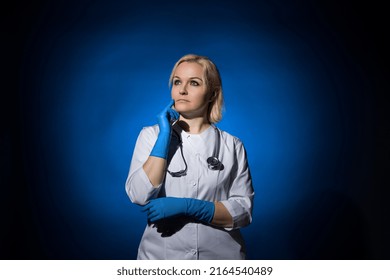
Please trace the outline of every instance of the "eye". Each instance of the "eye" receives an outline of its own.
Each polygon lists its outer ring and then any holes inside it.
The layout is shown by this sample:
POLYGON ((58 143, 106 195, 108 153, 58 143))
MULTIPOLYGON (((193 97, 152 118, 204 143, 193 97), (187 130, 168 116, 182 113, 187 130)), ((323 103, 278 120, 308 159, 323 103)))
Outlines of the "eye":
POLYGON ((196 81, 192 81, 189 83, 193 86, 199 86, 199 83, 196 81))
POLYGON ((173 81, 174 86, 175 85, 179 85, 180 84, 180 80, 176 79, 173 81))

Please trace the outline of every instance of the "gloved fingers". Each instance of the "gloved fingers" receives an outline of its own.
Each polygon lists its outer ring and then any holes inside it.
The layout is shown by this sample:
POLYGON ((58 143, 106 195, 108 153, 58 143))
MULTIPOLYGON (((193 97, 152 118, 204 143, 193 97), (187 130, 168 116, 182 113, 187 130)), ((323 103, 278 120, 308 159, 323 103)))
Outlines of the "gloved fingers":
POLYGON ((179 113, 172 108, 170 107, 175 103, 173 102, 175 101, 171 100, 167 107, 164 108, 157 116, 157 120, 161 131, 169 132, 171 128, 170 127, 170 123, 175 120, 179 118, 179 113))
POLYGON ((177 111, 173 109, 169 109, 167 112, 168 118, 170 122, 175 120, 179 119, 179 115, 180 116, 178 112, 177 111))
POLYGON ((148 204, 144 205, 142 209, 142 212, 146 212, 147 216, 147 218, 149 221, 153 221, 159 216, 161 211, 158 209, 161 209, 157 206, 159 205, 158 200, 151 200, 148 204))
POLYGON ((175 119, 178 119, 180 115, 175 109, 170 109, 169 112, 171 117, 175 119))
POLYGON ((175 100, 171 100, 167 106, 165 107, 164 108, 160 113, 159 116, 167 116, 168 112, 171 110, 173 110, 172 105, 173 107, 174 101, 175 100))
POLYGON ((148 216, 148 220, 151 222, 154 222, 163 218, 161 214, 160 216, 160 213, 154 212, 152 214, 151 212, 148 216))
POLYGON ((162 112, 165 113, 166 113, 166 115, 172 118, 177 119, 178 119, 179 115, 179 113, 173 108, 171 107, 174 105, 175 101, 173 100, 171 100, 167 106, 166 106, 162 112))
POLYGON ((149 210, 153 205, 153 203, 149 202, 149 203, 143 206, 142 207, 141 211, 144 212, 149 211, 149 210))
POLYGON ((163 217, 163 213, 160 208, 156 207, 149 208, 149 211, 147 213, 147 219, 152 222, 156 221, 157 220, 162 218, 163 217))
POLYGON ((172 99, 171 99, 167 106, 166 106, 164 111, 167 111, 168 109, 172 109, 170 108, 174 105, 175 101, 172 99))

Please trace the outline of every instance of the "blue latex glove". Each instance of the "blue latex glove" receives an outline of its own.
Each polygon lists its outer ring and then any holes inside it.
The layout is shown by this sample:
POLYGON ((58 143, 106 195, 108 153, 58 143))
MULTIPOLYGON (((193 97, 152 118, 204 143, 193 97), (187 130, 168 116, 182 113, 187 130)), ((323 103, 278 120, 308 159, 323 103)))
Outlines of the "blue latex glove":
POLYGON ((206 201, 190 198, 161 197, 163 198, 152 199, 148 204, 144 205, 142 211, 147 212, 147 216, 149 221, 153 223, 161 219, 184 215, 193 217, 202 222, 209 223, 212 221, 214 215, 215 207, 213 202, 206 201))
POLYGON ((171 121, 179 118, 179 113, 170 107, 174 104, 174 100, 170 100, 172 101, 157 115, 157 119, 160 131, 156 142, 149 156, 153 156, 167 159, 171 134, 171 121))

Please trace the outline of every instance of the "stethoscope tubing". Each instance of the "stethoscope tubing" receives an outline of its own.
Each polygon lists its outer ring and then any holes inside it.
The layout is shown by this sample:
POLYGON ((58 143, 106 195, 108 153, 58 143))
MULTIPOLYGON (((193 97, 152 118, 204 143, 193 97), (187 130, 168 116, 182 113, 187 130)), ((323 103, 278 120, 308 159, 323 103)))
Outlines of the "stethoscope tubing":
MULTIPOLYGON (((219 129, 213 124, 210 124, 213 126, 216 136, 216 144, 215 144, 212 156, 208 157, 207 160, 208 168, 211 170, 219 170, 219 168, 222 164, 220 160, 219 161, 220 142, 221 142, 219 129)), ((178 139, 182 158, 185 165, 185 169, 175 172, 169 171, 167 168, 167 172, 174 177, 178 177, 185 176, 188 168, 187 163, 184 156, 182 142, 181 136, 179 134, 174 128, 173 126, 176 124, 177 120, 172 123, 172 129, 174 133, 178 139)))

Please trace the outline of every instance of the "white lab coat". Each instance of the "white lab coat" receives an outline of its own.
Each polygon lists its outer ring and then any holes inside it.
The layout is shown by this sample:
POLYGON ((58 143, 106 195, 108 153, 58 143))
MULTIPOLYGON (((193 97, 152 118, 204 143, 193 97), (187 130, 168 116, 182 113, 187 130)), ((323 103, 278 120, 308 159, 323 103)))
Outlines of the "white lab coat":
MULTIPOLYGON (((239 229, 251 223, 254 192, 245 150, 241 141, 228 133, 220 130, 220 144, 219 159, 223 165, 223 170, 209 170, 206 160, 213 154, 217 134, 212 126, 200 134, 189 134, 184 131, 177 124, 173 127, 181 137, 184 157, 188 165, 187 175, 180 177, 172 177, 168 172, 163 183, 157 187, 153 187, 142 167, 149 155, 157 138, 159 130, 158 125, 143 128, 138 137, 134 151, 126 184, 126 192, 133 203, 144 205, 150 200, 159 197, 187 197, 210 201, 219 201, 223 203, 233 218, 233 228, 219 228, 208 224, 204 224, 187 217, 182 217, 163 220, 155 224, 147 224, 138 251, 137 259, 245 259, 245 245, 239 229)), ((168 160, 168 170, 174 172, 184 169, 184 163, 178 144, 177 138, 172 132, 171 145, 168 160)))

